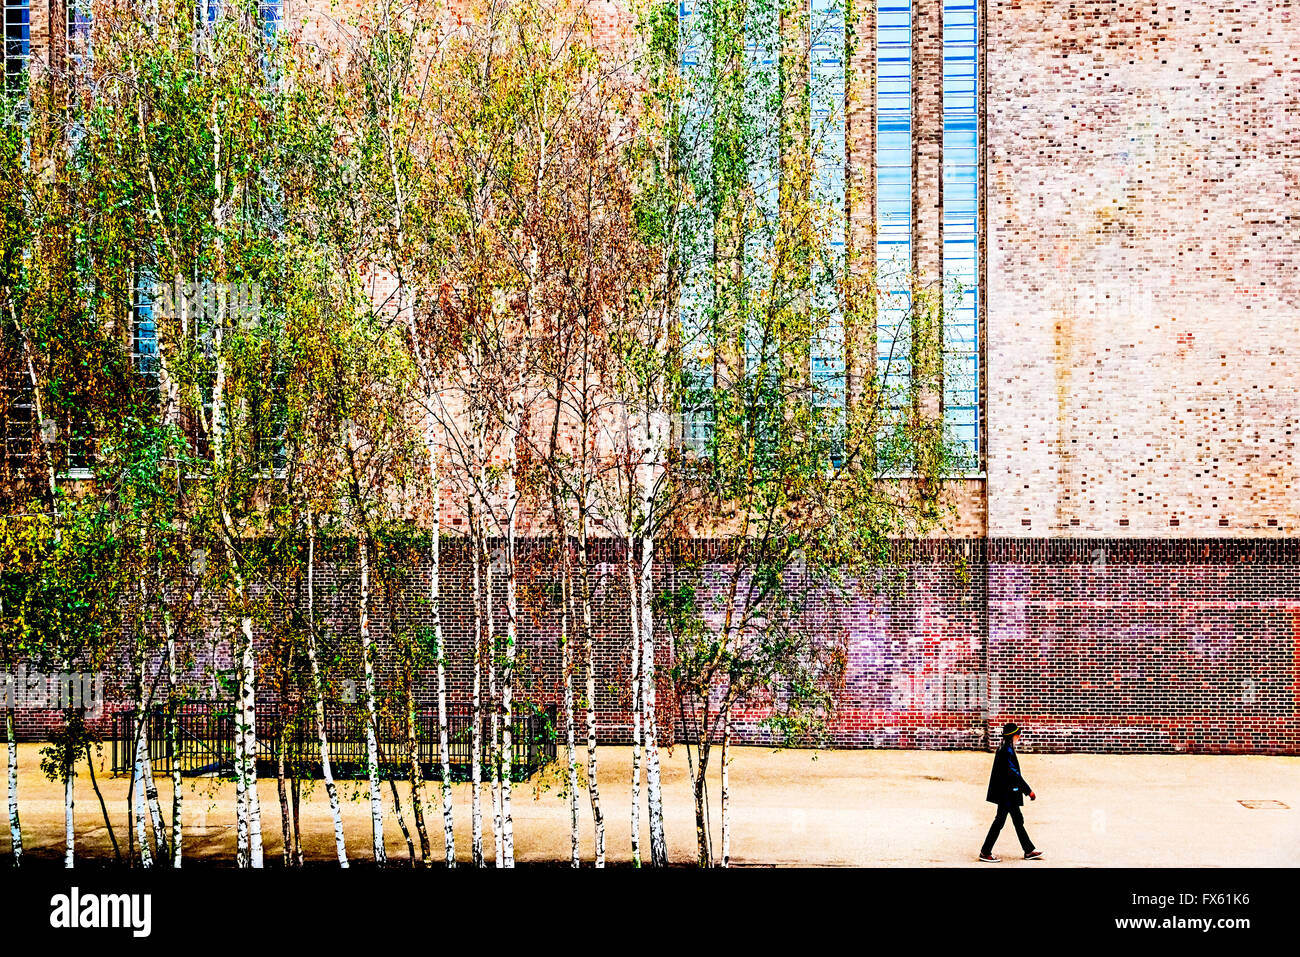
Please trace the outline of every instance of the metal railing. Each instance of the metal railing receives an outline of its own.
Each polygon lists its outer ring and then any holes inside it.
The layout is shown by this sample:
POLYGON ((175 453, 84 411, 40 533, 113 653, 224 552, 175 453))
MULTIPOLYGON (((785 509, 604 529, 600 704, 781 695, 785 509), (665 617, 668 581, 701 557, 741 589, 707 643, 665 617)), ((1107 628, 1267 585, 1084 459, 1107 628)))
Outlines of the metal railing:
MULTIPOLYGON (((168 774, 176 764, 183 775, 233 774, 237 723, 234 701, 200 701, 178 705, 178 748, 172 749, 166 711, 159 706, 146 714, 143 731, 154 774, 168 774)), ((313 711, 305 710, 288 715, 259 709, 257 720, 258 774, 275 773, 283 739, 286 773, 306 778, 321 775, 320 750, 313 711)), ((521 703, 514 707, 511 724, 511 779, 522 782, 556 758, 556 706, 521 703)), ((332 771, 337 778, 364 778, 367 774, 367 722, 363 710, 327 710, 325 720, 332 771)), ((405 719, 380 716, 375 732, 381 775, 404 779, 409 773, 408 733, 405 719)), ((467 705, 449 705, 447 724, 451 780, 470 781, 473 746, 471 708, 467 705)), ((420 708, 416 714, 416 755, 426 779, 441 779, 439 732, 436 708, 420 708)), ((111 738, 112 769, 115 774, 129 774, 135 761, 137 723, 133 712, 119 712, 113 715, 111 738)), ((481 748, 482 774, 484 781, 490 776, 489 756, 493 713, 483 708, 481 748)))

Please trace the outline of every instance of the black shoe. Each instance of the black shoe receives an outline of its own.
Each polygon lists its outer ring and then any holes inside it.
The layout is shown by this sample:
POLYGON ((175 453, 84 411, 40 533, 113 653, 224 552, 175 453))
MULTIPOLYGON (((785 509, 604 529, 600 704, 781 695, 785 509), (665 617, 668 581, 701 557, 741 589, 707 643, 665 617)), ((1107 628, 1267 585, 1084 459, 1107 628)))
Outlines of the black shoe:
POLYGON ((1043 859, 1043 851, 1035 849, 1026 853, 1023 857, 1027 860, 1039 860, 1043 859))
POLYGON ((1001 859, 994 855, 981 852, 979 856, 979 861, 987 863, 997 863, 1001 861, 1001 859))

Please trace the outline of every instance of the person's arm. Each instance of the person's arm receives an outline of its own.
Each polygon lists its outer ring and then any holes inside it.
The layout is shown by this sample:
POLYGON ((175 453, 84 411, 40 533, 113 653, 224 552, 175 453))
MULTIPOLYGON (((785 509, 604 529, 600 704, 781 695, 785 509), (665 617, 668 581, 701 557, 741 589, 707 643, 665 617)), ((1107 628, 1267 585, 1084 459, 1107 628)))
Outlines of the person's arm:
POLYGON ((1017 756, 1009 759, 1009 767, 1012 773, 1012 778, 1015 785, 1021 793, 1027 796, 1032 800, 1036 800, 1036 796, 1033 790, 1024 779, 1020 771, 1017 756))

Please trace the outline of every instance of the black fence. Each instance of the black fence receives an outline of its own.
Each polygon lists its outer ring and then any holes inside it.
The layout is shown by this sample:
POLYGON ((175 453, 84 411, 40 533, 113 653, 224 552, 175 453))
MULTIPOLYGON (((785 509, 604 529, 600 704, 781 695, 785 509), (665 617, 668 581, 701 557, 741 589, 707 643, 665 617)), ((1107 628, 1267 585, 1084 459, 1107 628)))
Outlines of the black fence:
MULTIPOLYGON (((159 707, 146 714, 144 732, 154 774, 169 774, 176 765, 183 775, 233 774, 237 720, 234 702, 228 701, 185 702, 177 708, 179 748, 172 749, 166 712, 159 707)), ((258 773, 265 776, 276 772, 283 739, 286 774, 301 777, 321 776, 320 750, 313 711, 307 710, 288 715, 259 709, 257 720, 258 773)), ((525 781, 556 757, 556 706, 515 705, 511 723, 511 779, 525 781)), ((332 772, 339 779, 367 777, 367 721, 363 710, 326 710, 325 722, 332 772)), ((405 721, 380 717, 375 734, 381 774, 404 779, 409 775, 408 731, 405 721)), ((447 717, 451 780, 470 781, 473 749, 471 708, 467 705, 449 705, 447 717)), ((441 779, 437 709, 424 707, 416 712, 416 751, 423 775, 428 779, 441 779)), ((130 773, 135 759, 137 722, 130 711, 113 715, 111 746, 113 773, 130 773)), ((492 715, 484 708, 481 744, 482 776, 485 781, 491 776, 487 758, 492 738, 492 715)), ((498 740, 502 738, 503 722, 498 718, 498 740)))

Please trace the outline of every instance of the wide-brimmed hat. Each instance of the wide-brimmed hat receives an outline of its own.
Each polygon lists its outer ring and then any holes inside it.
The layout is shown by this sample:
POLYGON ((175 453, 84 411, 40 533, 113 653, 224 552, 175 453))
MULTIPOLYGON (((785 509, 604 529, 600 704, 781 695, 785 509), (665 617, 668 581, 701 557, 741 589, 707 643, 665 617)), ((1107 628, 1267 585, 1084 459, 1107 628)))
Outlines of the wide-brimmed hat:
POLYGON ((1009 722, 1003 725, 1002 735, 1004 738, 1019 734, 1022 732, 1022 728, 1015 722, 1009 722))

